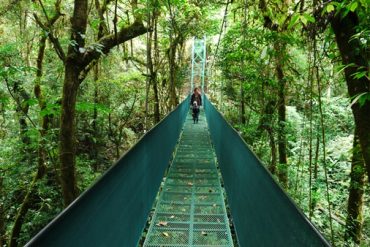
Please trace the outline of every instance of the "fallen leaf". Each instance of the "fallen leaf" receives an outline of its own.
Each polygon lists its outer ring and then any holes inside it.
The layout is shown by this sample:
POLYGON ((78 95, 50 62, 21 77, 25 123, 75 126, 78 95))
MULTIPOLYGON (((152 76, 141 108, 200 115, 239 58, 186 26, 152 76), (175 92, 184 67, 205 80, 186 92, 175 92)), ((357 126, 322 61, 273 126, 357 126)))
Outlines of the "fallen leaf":
POLYGON ((191 186, 194 184, 190 182, 189 181, 188 185, 191 186))
POLYGON ((213 203, 213 207, 216 207, 218 205, 214 204, 213 203))
POLYGON ((155 225, 160 226, 167 226, 168 224, 168 222, 164 221, 159 221, 159 223, 155 225))
POLYGON ((173 215, 171 215, 170 218, 173 219, 176 217, 173 215))
POLYGON ((169 233, 165 232, 162 232, 162 233, 165 237, 169 237, 169 233))

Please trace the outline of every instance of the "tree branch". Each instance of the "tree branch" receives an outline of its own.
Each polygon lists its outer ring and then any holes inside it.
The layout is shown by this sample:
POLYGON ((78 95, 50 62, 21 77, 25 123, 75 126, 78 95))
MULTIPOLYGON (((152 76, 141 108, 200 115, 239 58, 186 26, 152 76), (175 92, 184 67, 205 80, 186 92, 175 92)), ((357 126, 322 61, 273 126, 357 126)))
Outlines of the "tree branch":
MULTIPOLYGON (((41 0, 38 0, 38 2, 39 2, 44 14, 46 19, 49 24, 52 22, 50 21, 44 6, 41 0)), ((58 5, 59 1, 58 2, 57 0, 56 5, 58 5)), ((57 11, 58 13, 58 10, 57 11)))
POLYGON ((130 60, 139 64, 143 66, 147 66, 146 62, 136 57, 130 56, 127 56, 123 57, 123 60, 130 60))
POLYGON ((107 54, 113 48, 118 45, 141 35, 147 32, 148 28, 144 27, 143 23, 139 21, 135 21, 134 23, 127 27, 122 28, 117 35, 117 40, 114 34, 107 35, 100 39, 96 45, 92 45, 86 48, 82 61, 82 65, 85 67, 89 65, 93 60, 98 59, 104 54, 107 54))
POLYGON ((59 18, 59 17, 63 15, 60 10, 60 8, 61 0, 57 0, 55 3, 55 14, 50 18, 49 18, 43 5, 41 0, 39 0, 39 2, 43 10, 43 12, 48 23, 44 24, 35 12, 33 15, 34 17, 36 22, 46 33, 50 40, 53 44, 57 54, 60 59, 64 62, 65 60, 65 55, 63 50, 59 42, 58 38, 55 37, 52 31, 52 28, 55 23, 59 18))
MULTIPOLYGON (((15 96, 10 88, 9 83, 7 78, 5 78, 5 83, 9 93, 13 100, 16 102, 17 106, 18 107, 22 110, 21 111, 24 115, 30 122, 33 126, 34 128, 38 129, 36 124, 30 117, 25 109, 23 105, 22 107, 22 102, 20 102, 18 98, 15 96)), ((22 94, 22 97, 26 100, 28 100, 29 99, 23 96, 22 94)), ((25 93, 24 89, 20 89, 24 91, 23 95, 25 93)), ((26 96, 28 97, 28 95, 26 96)), ((28 108, 28 105, 27 106, 28 108)))
POLYGON ((84 80, 88 74, 91 69, 97 64, 98 60, 96 60, 98 59, 94 60, 87 65, 80 73, 79 78, 79 83, 81 84, 84 80))
POLYGON ((33 15, 37 24, 46 32, 48 37, 53 44, 54 48, 55 49, 58 56, 64 63, 65 61, 65 57, 66 57, 63 49, 60 44, 59 40, 54 35, 50 29, 50 27, 47 27, 40 19, 35 12, 33 15))
POLYGON ((98 35, 98 39, 100 39, 104 34, 108 33, 108 28, 105 19, 104 15, 107 9, 107 5, 113 0, 108 0, 104 1, 102 6, 100 6, 100 2, 99 0, 95 0, 95 5, 100 19, 98 35))

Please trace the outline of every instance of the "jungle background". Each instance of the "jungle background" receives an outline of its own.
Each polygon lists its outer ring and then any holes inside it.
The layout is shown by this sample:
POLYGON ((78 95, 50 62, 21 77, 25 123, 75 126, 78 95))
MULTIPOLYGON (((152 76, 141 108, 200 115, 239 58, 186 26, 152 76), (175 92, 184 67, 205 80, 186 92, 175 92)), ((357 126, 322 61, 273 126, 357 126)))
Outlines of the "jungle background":
POLYGON ((2 0, 0 6, 0 246, 20 246, 26 243, 51 220, 99 177, 144 134, 177 106, 190 91, 191 47, 193 37, 207 37, 207 77, 204 92, 245 140, 279 183, 314 224, 334 246, 370 246, 370 193, 368 176, 370 172, 370 83, 369 79, 370 47, 370 5, 368 0, 321 1, 289 0, 206 0, 2 0))

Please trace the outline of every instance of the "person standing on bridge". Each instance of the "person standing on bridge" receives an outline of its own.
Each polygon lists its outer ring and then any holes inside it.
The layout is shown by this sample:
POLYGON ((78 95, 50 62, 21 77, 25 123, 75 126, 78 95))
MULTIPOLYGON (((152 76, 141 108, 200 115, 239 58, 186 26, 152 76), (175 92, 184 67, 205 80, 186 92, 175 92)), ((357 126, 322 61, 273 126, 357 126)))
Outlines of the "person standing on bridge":
POLYGON ((198 88, 194 88, 193 95, 192 93, 190 104, 192 107, 192 114, 194 123, 198 123, 200 108, 200 107, 202 104, 202 100, 201 96, 200 91, 198 88))

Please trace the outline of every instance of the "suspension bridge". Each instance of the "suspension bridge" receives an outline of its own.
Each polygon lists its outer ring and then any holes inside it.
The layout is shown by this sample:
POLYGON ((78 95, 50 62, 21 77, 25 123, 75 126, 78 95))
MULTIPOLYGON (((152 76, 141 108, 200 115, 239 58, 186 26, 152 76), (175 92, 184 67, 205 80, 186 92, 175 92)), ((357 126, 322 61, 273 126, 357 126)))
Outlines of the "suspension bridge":
MULTIPOLYGON (((115 246, 126 247, 145 246, 149 247, 172 246, 216 246, 220 247, 235 246, 331 246, 281 188, 239 135, 227 122, 204 94, 203 97, 204 107, 201 111, 199 124, 193 124, 189 111, 190 97, 186 98, 178 107, 147 133, 96 182, 33 238, 26 246, 44 247, 73 246, 115 246)), ((194 39, 192 53, 191 89, 197 81, 204 88, 206 53, 206 39, 194 39)))

